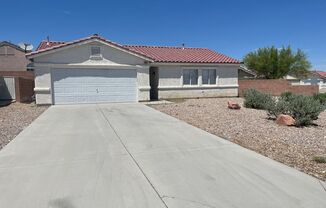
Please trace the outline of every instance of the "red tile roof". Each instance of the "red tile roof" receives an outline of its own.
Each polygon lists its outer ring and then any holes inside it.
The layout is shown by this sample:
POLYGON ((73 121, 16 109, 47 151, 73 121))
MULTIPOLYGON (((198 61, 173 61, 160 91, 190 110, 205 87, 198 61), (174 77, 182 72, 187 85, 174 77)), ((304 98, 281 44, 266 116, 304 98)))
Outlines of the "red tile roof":
POLYGON ((58 41, 51 41, 43 40, 38 46, 36 50, 36 51, 41 50, 43 50, 47 48, 52 48, 50 47, 61 45, 65 43, 66 42, 58 41))
POLYGON ((179 63, 233 63, 237 64, 241 62, 240 61, 222 54, 216 52, 206 48, 198 48, 178 47, 174 47, 152 46, 140 46, 126 45, 122 47, 124 47, 136 52, 139 52, 145 54, 156 62, 179 63))
POLYGON ((113 45, 127 51, 143 56, 152 60, 155 62, 174 63, 216 63, 237 64, 242 63, 238 60, 205 48, 198 48, 178 47, 156 46, 148 46, 126 45, 121 45, 105 39, 97 35, 93 35, 88 37, 81 39, 69 42, 49 41, 51 42, 42 41, 35 52, 29 53, 28 56, 41 53, 55 49, 78 43, 88 40, 93 39, 98 39, 113 45))
POLYGON ((100 40, 114 46, 119 48, 125 51, 129 51, 131 53, 142 56, 146 58, 150 59, 150 57, 148 57, 144 54, 138 53, 136 53, 128 49, 117 43, 113 42, 101 37, 96 34, 93 35, 88 37, 75 40, 74 41, 66 42, 52 41, 48 43, 46 42, 42 44, 42 42, 41 42, 36 51, 26 54, 27 57, 30 56, 43 53, 49 51, 56 49, 61 48, 79 43, 89 40, 94 39, 100 40), (52 43, 52 47, 51 45, 52 43))
POLYGON ((318 71, 314 72, 316 73, 320 76, 326 78, 326 72, 322 71, 318 71))

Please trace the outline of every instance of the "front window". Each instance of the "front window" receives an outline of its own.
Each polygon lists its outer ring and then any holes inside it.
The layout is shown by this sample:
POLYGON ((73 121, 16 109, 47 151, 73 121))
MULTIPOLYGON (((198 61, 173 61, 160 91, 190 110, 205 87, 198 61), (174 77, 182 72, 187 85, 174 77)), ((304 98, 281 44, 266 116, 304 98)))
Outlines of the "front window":
POLYGON ((215 85, 216 83, 216 70, 214 69, 203 69, 202 72, 202 84, 207 85, 215 85))
POLYGON ((198 70, 196 69, 184 69, 183 72, 183 85, 197 85, 198 83, 198 70))

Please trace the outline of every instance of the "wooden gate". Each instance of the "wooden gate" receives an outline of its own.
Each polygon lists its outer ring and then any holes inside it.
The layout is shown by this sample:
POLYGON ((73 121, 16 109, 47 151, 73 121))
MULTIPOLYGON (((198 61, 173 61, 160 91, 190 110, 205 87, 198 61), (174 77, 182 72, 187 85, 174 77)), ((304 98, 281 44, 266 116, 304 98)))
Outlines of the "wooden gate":
POLYGON ((15 78, 13 77, 0 77, 0 100, 11 100, 16 99, 15 94, 15 78))

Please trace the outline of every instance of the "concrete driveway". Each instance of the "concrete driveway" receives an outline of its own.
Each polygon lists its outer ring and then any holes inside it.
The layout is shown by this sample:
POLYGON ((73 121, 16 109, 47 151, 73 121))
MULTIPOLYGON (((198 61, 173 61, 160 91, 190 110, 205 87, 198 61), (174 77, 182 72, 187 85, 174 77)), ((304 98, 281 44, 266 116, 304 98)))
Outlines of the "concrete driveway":
POLYGON ((312 177, 229 142, 140 104, 110 104, 102 105, 56 106, 51 107, 0 152, 0 207, 9 208, 116 208, 167 208, 226 208, 231 207, 252 208, 285 207, 283 208, 315 207, 326 208, 326 184, 312 177))

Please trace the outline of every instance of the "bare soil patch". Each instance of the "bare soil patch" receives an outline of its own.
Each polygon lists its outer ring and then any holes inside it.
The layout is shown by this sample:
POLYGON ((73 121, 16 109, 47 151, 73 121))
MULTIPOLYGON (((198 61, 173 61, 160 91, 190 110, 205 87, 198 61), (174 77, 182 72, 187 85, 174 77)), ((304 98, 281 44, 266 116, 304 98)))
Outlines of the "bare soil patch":
POLYGON ((17 103, 11 103, 11 104, 0 107, 0 150, 7 144, 12 140, 25 128, 49 107, 47 106, 37 106, 33 103, 29 104, 17 103))
POLYGON ((240 110, 232 110, 227 108, 227 101, 231 100, 237 102, 243 106, 243 98, 212 98, 210 99, 190 99, 180 103, 156 105, 150 106, 156 109, 216 135, 231 141, 273 159, 288 165, 323 180, 326 180, 326 163, 319 163, 314 160, 314 156, 326 155, 326 111, 322 112, 319 117, 315 122, 316 125, 303 128, 280 126, 272 120, 268 120, 266 112, 262 110, 249 109, 242 107, 240 110))

